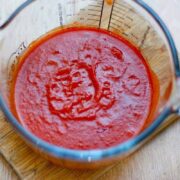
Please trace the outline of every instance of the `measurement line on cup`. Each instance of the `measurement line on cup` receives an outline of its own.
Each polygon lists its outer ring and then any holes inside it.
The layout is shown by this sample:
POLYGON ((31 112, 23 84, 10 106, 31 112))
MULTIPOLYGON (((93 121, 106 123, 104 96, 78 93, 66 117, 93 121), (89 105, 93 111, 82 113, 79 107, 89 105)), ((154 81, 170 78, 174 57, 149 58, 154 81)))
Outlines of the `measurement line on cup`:
POLYGON ((113 11, 113 15, 115 13, 123 15, 127 13, 125 11, 121 11, 121 9, 119 9, 119 11, 115 9, 113 11))
POLYGON ((99 15, 95 14, 87 14, 90 16, 99 17, 99 15))
POLYGON ((113 13, 111 19, 112 17, 116 17, 120 19, 121 19, 123 18, 119 15, 113 13))
POLYGON ((99 23, 99 29, 101 25, 102 18, 104 7, 104 0, 103 0, 102 7, 101 6, 101 11, 99 23))
POLYGON ((111 24, 115 26, 120 27, 119 25, 114 23, 115 22, 111 22, 111 24))
POLYGON ((115 2, 115 0, 114 0, 112 5, 111 14, 110 12, 110 17, 108 25, 108 30, 109 30, 112 18, 114 8, 115 2))
MULTIPOLYGON (((101 5, 95 5, 91 4, 93 5, 90 4, 89 6, 94 7, 101 7, 101 5)), ((103 0, 103 2, 104 2, 104 1, 103 0)))
POLYGON ((112 16, 112 20, 119 22, 119 23, 123 23, 124 22, 118 19, 116 19, 113 17, 112 16))
POLYGON ((100 1, 97 2, 97 1, 98 0, 91 0, 92 2, 96 2, 98 4, 100 4, 101 5, 104 0, 100 1))
POLYGON ((101 12, 97 9, 87 9, 90 11, 97 12, 101 12))
POLYGON ((62 6, 60 2, 58 5, 59 18, 59 22, 60 26, 63 26, 63 17, 62 6))
POLYGON ((125 18, 117 15, 115 14, 113 14, 112 19, 117 20, 114 18, 118 18, 123 21, 124 19, 125 21, 125 18))
POLYGON ((98 21, 99 23, 99 20, 97 19, 92 19, 88 18, 87 20, 94 21, 98 21))
POLYGON ((119 32, 120 30, 119 29, 112 26, 111 27, 110 25, 109 30, 110 28, 115 30, 119 32))
POLYGON ((143 38, 139 46, 139 50, 140 49, 142 48, 144 44, 148 34, 150 30, 150 26, 148 25, 146 30, 143 36, 143 38))
POLYGON ((121 7, 115 6, 114 7, 114 11, 119 12, 117 13, 122 12, 128 12, 126 11, 130 9, 125 9, 121 7))
MULTIPOLYGON (((112 17, 112 20, 116 21, 127 28, 130 29, 132 27, 130 25, 124 22, 119 19, 114 19, 116 18, 112 17)), ((122 18, 122 20, 123 20, 123 19, 122 18)))
POLYGON ((124 28, 121 26, 117 24, 115 24, 114 22, 111 22, 111 23, 113 26, 110 26, 112 28, 112 27, 115 28, 115 27, 118 27, 116 28, 118 31, 124 31, 124 28), (114 26, 116 26, 114 27, 114 26))
POLYGON ((125 5, 121 3, 121 4, 117 2, 114 4, 120 7, 120 8, 124 8, 126 10, 130 8, 125 5))

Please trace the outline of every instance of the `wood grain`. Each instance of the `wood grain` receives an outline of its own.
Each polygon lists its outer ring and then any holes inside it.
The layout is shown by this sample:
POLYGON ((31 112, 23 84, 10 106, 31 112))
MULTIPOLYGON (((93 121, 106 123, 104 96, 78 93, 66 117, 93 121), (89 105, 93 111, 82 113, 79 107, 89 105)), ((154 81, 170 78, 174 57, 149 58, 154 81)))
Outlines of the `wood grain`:
MULTIPOLYGON (((109 167, 102 169, 91 171, 84 171, 70 170, 56 166, 45 160, 35 153, 30 149, 14 131, 11 126, 7 123, 2 113, 0 113, 0 125, 1 123, 0 130, 0 148, 1 152, 6 160, 12 168, 11 169, 18 175, 20 179, 52 179, 56 179, 60 177, 65 180, 68 179, 84 179, 86 176, 90 179, 99 176, 111 168, 112 167, 109 167)), ((10 171, 6 171, 3 170, 5 169, 0 169, 1 170, 6 174, 8 172, 10 173, 10 171)), ((1 163, 5 164, 4 163, 3 160, 1 163)))
MULTIPOLYGON (((123 160, 116 165, 96 170, 90 171, 83 171, 71 170, 59 167, 54 165, 40 157, 31 150, 21 139, 14 131, 10 125, 6 121, 2 113, 0 111, 0 179, 4 180, 19 179, 29 179, 27 180, 35 179, 39 180, 44 179, 51 179, 49 180, 57 179, 66 180, 70 179, 74 180, 95 179, 106 180, 110 179, 114 180, 118 179, 127 180, 152 180, 156 179, 161 180, 178 180, 180 176, 180 141, 179 137, 180 127, 180 122, 178 121, 174 123, 171 127, 167 129, 156 138, 132 155, 124 160, 123 160)), ((165 3, 170 4, 173 12, 176 10, 178 15, 177 19, 180 18, 179 10, 180 2, 175 0, 174 1, 174 5, 171 0, 159 0, 158 3, 153 0, 151 2, 160 13, 162 12, 160 10, 163 3, 164 8, 166 8, 165 3)), ((163 18, 168 16, 168 22, 171 22, 174 17, 170 17, 168 12, 167 15, 163 14, 163 18)), ((21 0, 14 0, 14 6, 23 1, 21 0)), ((2 6, 3 2, 7 6, 7 0, 0 0, 2 6)), ((180 45, 180 40, 176 41, 179 47, 180 45)), ((13 9, 13 4, 12 2, 10 9, 13 9)), ((9 14, 10 10, 8 8, 7 11, 9 14)), ((1 17, 2 20, 5 17, 1 17)), ((174 30, 175 31, 179 32, 180 31, 174 30)), ((180 23, 178 27, 180 27, 180 23)), ((177 33, 173 33, 174 35, 177 33)))
POLYGON ((9 164, 9 162, 2 156, 4 155, 0 155, 0 177, 1 177, 0 179, 5 179, 18 180, 19 178, 15 171, 14 170, 9 164))

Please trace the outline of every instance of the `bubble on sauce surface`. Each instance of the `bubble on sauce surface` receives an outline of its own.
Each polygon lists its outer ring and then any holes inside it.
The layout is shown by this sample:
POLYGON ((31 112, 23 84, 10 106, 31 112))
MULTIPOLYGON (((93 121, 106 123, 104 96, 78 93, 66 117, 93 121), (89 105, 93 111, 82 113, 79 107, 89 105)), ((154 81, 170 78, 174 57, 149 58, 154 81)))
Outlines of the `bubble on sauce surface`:
POLYGON ((111 120, 112 117, 108 115, 110 114, 106 113, 107 116, 103 115, 104 116, 99 116, 97 120, 97 124, 98 124, 104 127, 109 126, 112 122, 112 118, 111 120))
POLYGON ((113 46, 111 49, 111 51, 112 55, 122 62, 124 61, 123 52, 119 49, 118 48, 113 46))
POLYGON ((58 132, 62 134, 68 133, 67 132, 67 128, 62 124, 57 126, 58 128, 58 132))
POLYGON ((31 84, 37 85, 38 84, 40 80, 40 76, 39 73, 35 73, 34 71, 34 73, 32 72, 28 74, 27 79, 31 84))
POLYGON ((123 81, 123 88, 128 91, 128 92, 134 96, 139 96, 144 95, 145 91, 145 87, 146 88, 140 80, 140 78, 135 75, 129 75, 131 76, 127 76, 129 77, 123 81))

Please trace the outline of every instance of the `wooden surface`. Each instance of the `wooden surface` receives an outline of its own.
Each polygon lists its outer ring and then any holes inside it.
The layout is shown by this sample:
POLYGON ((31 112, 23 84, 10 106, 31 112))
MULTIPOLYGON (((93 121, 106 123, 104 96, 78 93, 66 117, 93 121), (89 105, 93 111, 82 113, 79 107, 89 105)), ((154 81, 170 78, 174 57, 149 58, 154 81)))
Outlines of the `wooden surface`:
MULTIPOLYGON (((24 143, 12 129, 10 125, 6 122, 2 113, 0 113, 0 180, 23 179, 59 179, 63 180, 72 179, 100 179, 104 180, 109 179, 136 180, 152 180, 156 179, 161 180, 180 180, 180 140, 179 136, 180 128, 180 122, 177 121, 162 133, 134 154, 115 165, 98 170, 88 171, 84 171, 70 170, 55 166, 41 158, 36 154, 27 146, 24 143), (23 160, 26 163, 22 163, 23 160)), ((177 45, 180 50, 180 37, 178 41, 180 29, 180 22, 178 25, 178 21, 180 18, 180 12, 178 12, 180 7, 180 0, 145 0, 161 14, 163 18, 169 26, 175 38, 177 45), (168 24, 172 23, 172 25, 168 24)), ((5 0, 0 0, 1 5, 8 2, 5 0)))

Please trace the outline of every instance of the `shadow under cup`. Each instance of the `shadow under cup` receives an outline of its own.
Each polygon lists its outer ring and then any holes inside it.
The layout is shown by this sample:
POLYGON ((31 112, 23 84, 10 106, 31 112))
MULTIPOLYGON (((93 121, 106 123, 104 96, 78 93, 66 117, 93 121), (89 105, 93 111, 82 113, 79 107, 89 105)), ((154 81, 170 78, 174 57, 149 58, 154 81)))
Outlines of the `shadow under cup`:
POLYGON ((34 149, 48 159, 56 163, 67 167, 80 168, 94 168, 110 164, 127 155, 132 152, 151 136, 164 120, 167 116, 173 113, 172 108, 168 108, 164 110, 170 101, 172 92, 175 86, 178 67, 177 53, 172 39, 167 29, 157 15, 145 4, 140 1, 124 0, 115 0, 112 5, 100 0, 88 0, 65 3, 61 0, 52 0, 50 4, 48 0, 37 0, 24 9, 6 28, 0 31, 0 105, 8 120, 27 143, 34 149), (47 32, 59 26, 63 28, 71 26, 88 26, 102 28, 124 37, 137 47, 144 57, 156 80, 155 86, 159 84, 159 98, 155 107, 153 117, 153 121, 149 122, 149 126, 137 137, 115 147, 102 150, 91 150, 85 151, 71 150, 51 145, 39 139, 26 130, 18 123, 11 110, 9 100, 10 94, 9 85, 13 80, 13 73, 18 66, 18 58, 24 51, 28 47, 30 43, 47 32))

